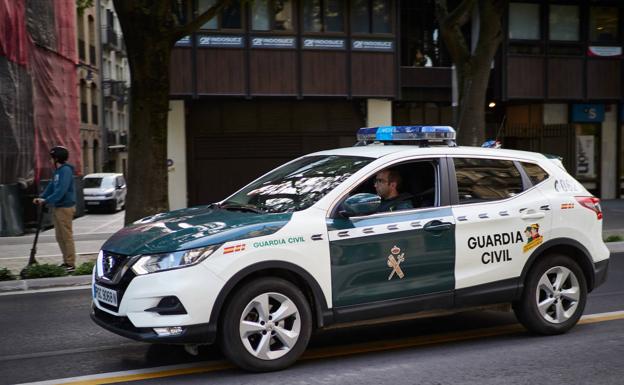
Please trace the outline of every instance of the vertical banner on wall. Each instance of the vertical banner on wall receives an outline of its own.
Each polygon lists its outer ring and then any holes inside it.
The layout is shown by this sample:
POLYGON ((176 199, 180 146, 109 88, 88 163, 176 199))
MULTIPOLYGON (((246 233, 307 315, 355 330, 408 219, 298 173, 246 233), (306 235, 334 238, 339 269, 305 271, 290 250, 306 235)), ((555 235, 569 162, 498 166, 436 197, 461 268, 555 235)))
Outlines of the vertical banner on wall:
POLYGON ((588 177, 590 178, 595 177, 594 150, 595 146, 595 137, 591 135, 581 135, 576 137, 576 174, 580 177, 588 177))

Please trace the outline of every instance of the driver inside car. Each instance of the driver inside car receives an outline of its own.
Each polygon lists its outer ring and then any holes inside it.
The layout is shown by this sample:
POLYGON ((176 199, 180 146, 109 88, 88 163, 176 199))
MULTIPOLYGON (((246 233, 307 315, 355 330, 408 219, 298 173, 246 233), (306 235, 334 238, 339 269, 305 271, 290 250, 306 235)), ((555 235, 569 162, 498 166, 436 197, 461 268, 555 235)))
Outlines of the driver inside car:
POLYGON ((382 199, 379 207, 378 212, 389 212, 409 209, 413 208, 411 200, 411 194, 405 193, 399 193, 402 186, 402 178, 399 172, 394 169, 387 169, 377 173, 374 180, 374 186, 377 193, 382 199))

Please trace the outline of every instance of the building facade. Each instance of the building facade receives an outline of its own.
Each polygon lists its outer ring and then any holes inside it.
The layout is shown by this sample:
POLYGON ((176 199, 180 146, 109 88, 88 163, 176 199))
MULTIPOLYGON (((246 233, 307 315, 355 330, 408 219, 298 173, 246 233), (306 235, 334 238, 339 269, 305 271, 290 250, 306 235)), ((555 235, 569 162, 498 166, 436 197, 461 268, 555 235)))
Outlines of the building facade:
MULTIPOLYGON (((408 124, 453 124, 451 60, 445 50, 435 18, 434 1, 366 0, 263 0, 244 7, 236 1, 196 33, 177 42, 172 58, 169 128, 170 199, 172 208, 217 201, 276 165, 305 153, 354 143, 355 129, 367 125, 408 124)), ((623 177, 621 112, 622 78, 622 14, 624 5, 616 1, 511 1, 504 18, 505 39, 494 61, 488 93, 487 122, 488 136, 501 138, 505 147, 539 151, 563 156, 567 168, 597 195, 607 199, 623 194, 617 180, 623 177)), ((193 5, 196 15, 214 4, 213 0, 197 0, 193 5)))
POLYGON ((512 1, 506 15, 506 38, 501 48, 500 69, 497 73, 500 86, 495 92, 499 101, 496 114, 507 118, 502 135, 509 147, 552 153, 562 156, 567 169, 593 193, 603 198, 618 198, 623 196, 622 114, 623 79, 622 74, 623 15, 624 7, 622 1, 512 1))
POLYGON ((104 159, 102 149, 104 135, 102 127, 102 82, 100 68, 100 22, 98 2, 96 0, 91 6, 76 12, 76 30, 78 53, 78 62, 77 69, 79 85, 80 137, 82 152, 82 175, 101 171, 104 159))
POLYGON ((129 94, 128 90, 130 83, 129 69, 126 51, 122 33, 112 0, 100 0, 101 52, 103 116, 103 129, 106 134, 103 156, 105 161, 103 169, 112 172, 127 173, 127 152, 129 117, 129 94))

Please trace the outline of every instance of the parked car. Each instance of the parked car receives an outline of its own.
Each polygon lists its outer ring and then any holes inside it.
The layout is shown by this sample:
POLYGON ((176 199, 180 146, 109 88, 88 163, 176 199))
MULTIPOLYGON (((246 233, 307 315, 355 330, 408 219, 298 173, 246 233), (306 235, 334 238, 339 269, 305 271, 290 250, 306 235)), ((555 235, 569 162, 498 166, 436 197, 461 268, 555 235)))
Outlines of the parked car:
POLYGON ((86 210, 92 211, 98 209, 115 212, 124 208, 125 206, 127 190, 125 179, 123 175, 118 173, 96 173, 86 175, 83 179, 83 192, 86 210))
POLYGON ((335 324, 421 312, 511 304, 519 321, 533 332, 543 334, 565 333, 577 323, 584 309, 588 293, 605 282, 610 254, 602 239, 602 214, 599 199, 593 196, 558 163, 538 153, 489 148, 456 147, 451 127, 371 127, 359 130, 359 146, 318 152, 294 160, 264 175, 219 203, 153 215, 115 233, 103 246, 94 269, 92 319, 102 327, 128 338, 157 343, 210 344, 218 340, 226 356, 241 368, 254 371, 278 370, 292 364, 305 350, 313 330, 335 324), (393 209, 377 194, 392 184, 399 188, 403 201, 393 209), (399 145, 404 139, 417 145, 399 145), (435 139, 443 145, 432 146, 435 139))

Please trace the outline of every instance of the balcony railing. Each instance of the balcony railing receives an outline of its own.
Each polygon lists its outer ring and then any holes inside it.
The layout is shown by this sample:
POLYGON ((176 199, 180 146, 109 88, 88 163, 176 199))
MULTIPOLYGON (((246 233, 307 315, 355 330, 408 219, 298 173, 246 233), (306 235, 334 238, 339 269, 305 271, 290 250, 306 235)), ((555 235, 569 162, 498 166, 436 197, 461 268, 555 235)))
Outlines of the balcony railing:
POLYGON ((125 99, 127 91, 126 85, 124 81, 109 79, 104 79, 102 83, 103 93, 104 97, 116 99, 118 103, 126 103, 121 99, 125 99))
POLYGON ((117 34, 112 26, 107 26, 103 28, 102 38, 102 42, 103 46, 107 49, 113 50, 114 49, 118 49, 119 39, 118 34, 117 34))

